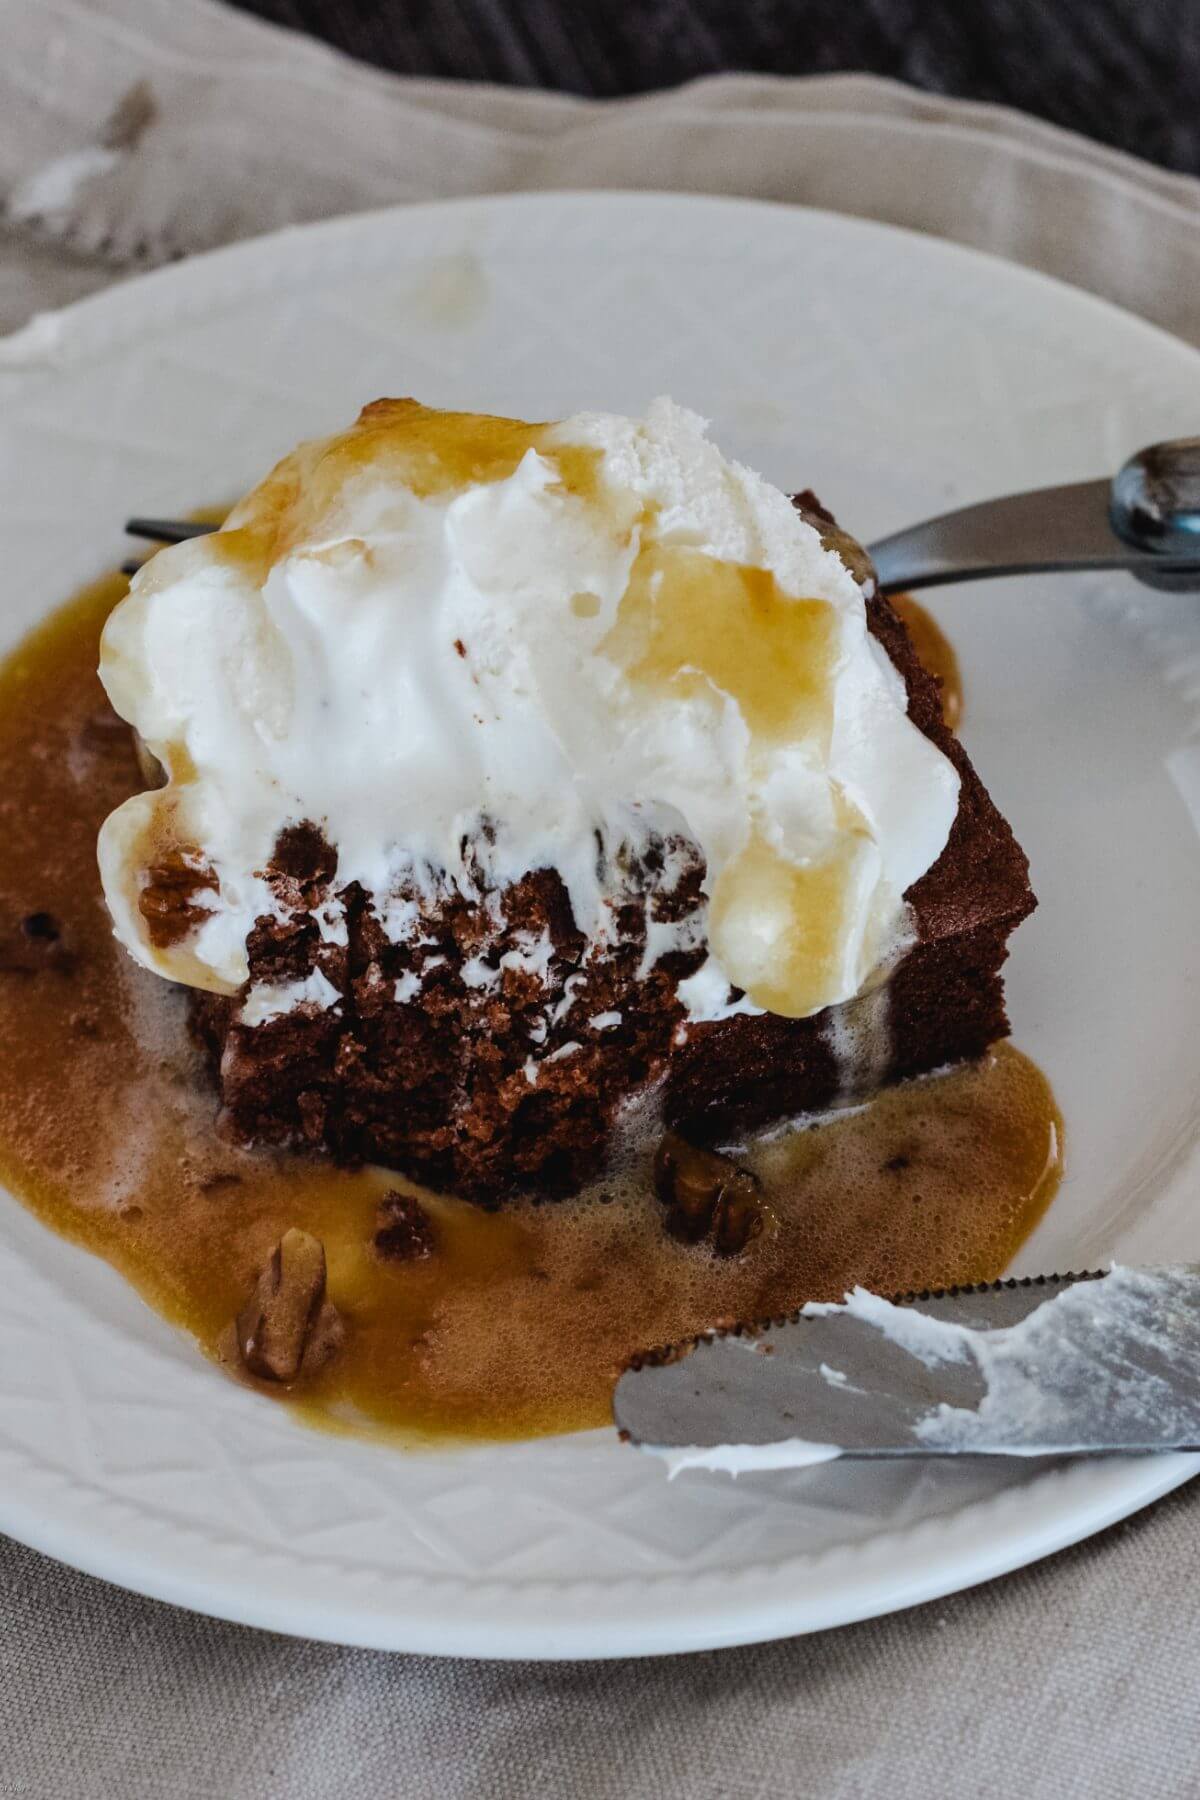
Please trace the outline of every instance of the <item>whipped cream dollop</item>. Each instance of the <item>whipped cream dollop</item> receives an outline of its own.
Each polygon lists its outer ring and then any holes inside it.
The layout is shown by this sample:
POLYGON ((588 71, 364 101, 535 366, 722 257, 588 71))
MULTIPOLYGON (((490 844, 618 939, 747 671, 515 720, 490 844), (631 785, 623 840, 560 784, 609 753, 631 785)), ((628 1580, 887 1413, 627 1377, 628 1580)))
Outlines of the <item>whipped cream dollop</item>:
MULTIPOLYGON (((659 399, 641 420, 588 412, 549 426, 430 410, 410 401, 377 401, 345 435, 300 447, 235 509, 220 532, 160 551, 137 576, 104 630, 100 674, 113 703, 165 768, 166 784, 130 799, 104 823, 99 846, 104 889, 120 940, 145 966, 190 985, 233 993, 247 980, 246 938, 259 916, 279 916, 282 902, 266 871, 281 830, 314 822, 337 854, 335 889, 358 882, 390 934, 420 927, 412 896, 449 882, 476 893, 545 866, 559 870, 580 930, 605 943, 621 879, 649 846, 690 841, 705 857, 704 963, 679 989, 693 1019, 761 1009, 800 1017, 856 995, 908 938, 905 893, 942 852, 958 806, 955 769, 908 719, 903 681, 866 628, 863 590, 781 491, 718 452, 699 417, 659 399), (201 872, 183 932, 153 931, 146 889, 162 864, 201 872)), ((679 930, 649 923, 646 959, 680 947, 679 930)), ((345 930, 327 905, 321 932, 345 930)))

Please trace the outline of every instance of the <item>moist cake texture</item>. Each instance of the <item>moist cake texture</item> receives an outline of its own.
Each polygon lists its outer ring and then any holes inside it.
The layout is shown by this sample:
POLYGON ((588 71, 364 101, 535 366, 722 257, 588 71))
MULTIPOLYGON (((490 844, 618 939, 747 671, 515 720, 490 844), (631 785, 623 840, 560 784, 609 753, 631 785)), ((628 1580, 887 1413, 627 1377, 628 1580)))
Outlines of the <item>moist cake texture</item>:
MULTIPOLYGON (((803 1020, 747 1013, 687 1026, 677 984, 702 961, 702 945, 668 956, 639 980, 647 911, 635 897, 619 916, 618 942, 602 956, 588 956, 557 873, 541 870, 501 893, 453 898, 422 913, 426 944, 393 947, 361 895, 346 895, 347 945, 323 945, 312 915, 329 893, 333 858, 314 826, 297 829, 281 841, 277 876, 296 906, 288 925, 264 919, 250 940, 250 983, 272 985, 324 978, 347 998, 337 1013, 304 1004, 256 1026, 240 1022, 238 998, 196 992, 192 1017, 217 1070, 228 1126, 240 1140, 324 1147, 342 1159, 384 1162, 428 1183, 489 1203, 516 1191, 571 1193, 598 1170, 623 1102, 658 1081, 666 1120, 699 1141, 716 1141, 775 1118, 812 1111, 894 1081, 979 1055, 1008 1031, 1001 974, 1009 934, 1034 905, 1024 856, 957 741, 942 725, 938 687, 917 661, 903 625, 885 598, 868 600, 869 624, 907 681, 911 716, 954 762, 962 778, 959 811, 946 850, 908 894, 918 938, 878 990, 803 1020), (521 945, 548 941, 552 948, 535 970, 521 945), (478 985, 470 973, 481 962, 499 972, 496 984, 478 985), (406 1003, 394 997, 418 974, 420 999, 406 1003), (551 1018, 531 1071, 531 1041, 551 1018)), ((654 896, 654 915, 687 916, 701 903, 703 863, 666 844, 648 867, 633 873, 654 896), (669 890, 662 885, 667 868, 680 868, 669 890)))
MULTIPOLYGON (((142 732, 169 779, 113 815, 102 834, 102 871, 120 937, 141 961, 193 987, 193 1027, 212 1053, 227 1131, 238 1140, 323 1148, 346 1161, 375 1160, 490 1205, 515 1192, 571 1194, 603 1165, 627 1106, 648 1095, 687 1136, 709 1141, 980 1053, 1007 1030, 999 973, 1010 931, 1033 906, 1024 857, 942 718, 937 685, 920 665, 901 622, 810 494, 792 511, 775 491, 717 456, 690 415, 653 409, 644 427, 591 414, 553 429, 492 420, 457 428, 406 403, 379 403, 351 434, 283 464, 207 549, 161 553, 109 629, 101 671, 118 709, 142 732), (391 783, 343 757, 345 736, 315 747, 336 769, 299 782, 294 755, 254 749, 254 733, 288 745, 300 679, 323 694, 313 639, 331 667, 387 583, 388 555, 420 539, 440 605, 437 666, 414 638, 406 652, 434 721, 421 750, 455 708, 480 728, 458 766, 391 783), (221 734, 187 708, 186 635, 167 641, 172 566, 210 608, 253 602, 235 668, 222 648, 248 746, 222 786, 221 734), (544 527, 564 608, 545 630, 584 629, 569 695, 521 609, 531 577, 495 575, 544 527), (479 493, 491 508, 467 602, 432 550, 459 543, 479 493), (399 522, 361 484, 403 445, 382 486, 413 501, 399 522), (519 729, 545 716, 544 760, 565 755, 547 784, 519 729), (445 432, 471 452, 449 471, 445 432), (496 426, 516 434, 495 466, 496 426), (362 821, 387 828, 364 853, 362 821), (498 619, 514 624, 507 640, 486 638, 498 619), (496 752, 488 705, 508 735, 496 752)), ((380 708, 379 656, 353 665, 362 712, 380 708)), ((183 607, 189 631, 208 633, 211 611, 183 607)))

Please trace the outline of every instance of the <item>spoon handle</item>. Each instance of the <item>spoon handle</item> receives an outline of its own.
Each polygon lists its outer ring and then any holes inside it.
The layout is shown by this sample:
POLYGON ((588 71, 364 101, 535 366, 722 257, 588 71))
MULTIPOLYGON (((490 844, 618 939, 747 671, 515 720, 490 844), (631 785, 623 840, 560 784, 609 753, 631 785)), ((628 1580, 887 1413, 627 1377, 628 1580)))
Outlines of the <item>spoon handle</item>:
POLYGON ((1093 569, 1130 571, 1148 586, 1200 592, 1200 438, 1181 438, 1145 447, 1128 460, 1113 479, 1082 482, 1017 494, 963 508, 887 537, 869 548, 882 589, 889 592, 1013 574, 1093 569))
POLYGON ((1126 570, 1164 584, 1200 589, 1200 541, 1193 555, 1150 550, 1125 541, 1114 528, 1112 482, 1096 480, 1030 491, 972 505, 900 531, 868 547, 884 592, 927 588, 949 583, 1021 574, 1081 570, 1126 570))
POLYGON ((160 543, 175 544, 199 536, 211 534, 218 529, 216 524, 186 520, 155 518, 141 516, 128 519, 124 528, 127 534, 138 538, 160 543))

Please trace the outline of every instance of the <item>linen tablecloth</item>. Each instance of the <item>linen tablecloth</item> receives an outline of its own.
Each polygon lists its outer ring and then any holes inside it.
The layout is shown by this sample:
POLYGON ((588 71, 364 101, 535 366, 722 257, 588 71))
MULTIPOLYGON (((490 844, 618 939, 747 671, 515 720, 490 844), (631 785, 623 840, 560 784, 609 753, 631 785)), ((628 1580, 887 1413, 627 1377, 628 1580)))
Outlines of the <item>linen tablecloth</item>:
MULTIPOLYGON (((1200 1487, 1052 1560, 969 1593, 882 1621, 774 1645, 645 1663, 494 1665, 383 1655, 295 1641, 199 1618, 120 1592, 0 1539, 0 1796, 57 1800, 280 1800, 648 1796, 669 1800, 1022 1795, 1023 1800, 1190 1795, 1200 1791, 1200 1642, 1192 1582, 1200 1580, 1200 1487)), ((1200 186, 995 107, 935 100, 875 79, 723 77, 635 101, 611 103, 388 77, 204 0, 0 0, 0 330, 142 266, 285 223, 393 201, 522 188, 654 185, 792 200, 876 217, 977 244, 1085 285, 1200 343, 1200 186)))

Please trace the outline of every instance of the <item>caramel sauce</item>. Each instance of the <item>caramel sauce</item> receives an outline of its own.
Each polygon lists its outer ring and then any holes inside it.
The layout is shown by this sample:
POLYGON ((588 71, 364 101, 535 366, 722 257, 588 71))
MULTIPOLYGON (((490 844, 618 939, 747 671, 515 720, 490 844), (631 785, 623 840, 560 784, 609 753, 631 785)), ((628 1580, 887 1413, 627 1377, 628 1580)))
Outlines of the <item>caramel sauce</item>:
POLYGON ((94 672, 100 627, 127 585, 115 575, 87 590, 30 636, 0 671, 0 1050, 4 1081, 0 1176, 49 1226, 115 1265, 156 1310, 192 1334, 207 1354, 239 1374, 232 1323, 283 1232, 299 1226, 326 1246, 329 1296, 346 1327, 341 1350, 326 1367, 290 1388, 254 1383, 324 1426, 370 1430, 404 1440, 513 1437, 606 1424, 612 1383, 631 1352, 740 1318, 782 1314, 809 1298, 837 1298, 856 1281, 887 1292, 998 1276, 1048 1204, 1060 1178, 1061 1126, 1047 1082, 1023 1055, 1002 1045, 980 1064, 883 1092, 870 1106, 751 1143, 743 1153, 762 1179, 768 1224, 743 1255, 726 1259, 666 1236, 650 1175, 653 1135, 594 1193, 560 1205, 520 1204, 492 1215, 449 1197, 425 1194, 383 1170, 342 1171, 325 1162, 239 1151, 217 1136, 215 1092, 186 1035, 184 992, 136 967, 114 941, 95 872, 95 836, 104 814, 142 784, 129 734, 109 710, 94 672), (374 1251, 380 1199, 391 1189, 420 1194, 436 1245, 425 1260, 389 1263, 374 1251))
POLYGON ((943 717, 949 729, 955 730, 961 719, 963 707, 963 684, 957 656, 950 642, 930 613, 909 594, 891 595, 891 603, 902 619, 911 637, 918 656, 925 668, 938 679, 941 688, 943 717))
POLYGON ((774 745, 804 735, 826 743, 832 723, 830 680, 837 622, 832 605, 821 599, 795 599, 783 591, 769 570, 722 561, 690 547, 650 543, 637 556, 614 628, 603 647, 637 685, 692 695, 706 692, 733 698, 754 741, 774 745))
POLYGON ((450 494, 473 485, 501 481, 511 477, 531 449, 555 466, 561 487, 587 501, 596 498, 600 487, 600 451, 558 441, 556 423, 532 423, 496 416, 435 410, 410 399, 381 399, 365 407, 348 431, 297 447, 232 511, 229 528, 222 533, 215 553, 262 572, 295 546, 323 533, 336 520, 344 492, 365 469, 424 499, 450 494))
POLYGON ((830 1002, 840 970, 838 955, 847 894, 852 882, 858 840, 852 834, 842 838, 833 854, 800 865, 781 855, 756 829, 745 847, 720 874, 714 886, 709 912, 709 940, 729 973, 757 1005, 784 1016, 803 1017, 830 1002), (746 935, 746 918, 754 920, 753 935, 746 935))
MULTIPOLYGON (((650 543, 637 555, 615 624, 602 647, 636 684, 663 691, 733 700, 750 735, 750 755, 801 738, 826 748, 832 725, 832 671, 838 619, 825 600, 794 598, 783 591, 769 570, 721 561, 687 546, 650 543)), ((846 897, 853 879, 854 839, 848 834, 838 854, 800 866, 780 853, 757 827, 744 850, 722 871, 713 892, 709 926, 711 942, 732 977, 756 1004, 787 1016, 805 1016, 835 998, 840 971, 838 955, 846 897), (754 965, 746 963, 746 943, 753 943, 754 965), (746 918, 754 919, 754 932, 746 934, 746 918)))

